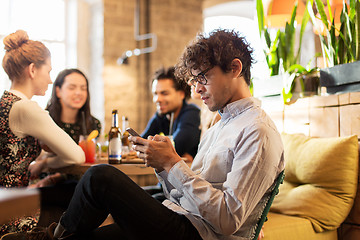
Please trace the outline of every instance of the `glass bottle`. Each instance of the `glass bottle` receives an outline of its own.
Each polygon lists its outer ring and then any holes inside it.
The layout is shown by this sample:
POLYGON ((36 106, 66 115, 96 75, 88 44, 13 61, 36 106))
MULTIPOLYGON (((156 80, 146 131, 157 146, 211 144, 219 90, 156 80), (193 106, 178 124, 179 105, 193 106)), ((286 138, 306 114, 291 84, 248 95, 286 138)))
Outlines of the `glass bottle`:
POLYGON ((108 136, 109 136, 108 157, 108 162, 111 164, 117 164, 121 163, 122 151, 122 143, 121 139, 122 135, 120 129, 119 130, 118 118, 118 114, 117 110, 113 110, 112 113, 112 125, 109 132, 108 136))
POLYGON ((129 134, 126 130, 129 126, 129 121, 127 117, 128 116, 122 116, 122 131, 123 135, 122 136, 122 154, 125 155, 129 153, 130 151, 130 143, 128 139, 129 134))

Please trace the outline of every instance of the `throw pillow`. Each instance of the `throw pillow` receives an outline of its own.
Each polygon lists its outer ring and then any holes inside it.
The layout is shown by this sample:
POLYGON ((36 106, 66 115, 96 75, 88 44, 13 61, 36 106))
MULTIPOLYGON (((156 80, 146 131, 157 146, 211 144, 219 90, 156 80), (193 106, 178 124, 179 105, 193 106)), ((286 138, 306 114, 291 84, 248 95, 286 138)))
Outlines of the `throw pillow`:
POLYGON ((287 134, 283 133, 282 137, 284 145, 285 157, 285 178, 284 183, 280 187, 280 191, 273 203, 271 211, 289 215, 304 217, 310 220, 316 232, 337 229, 347 216, 352 206, 356 192, 358 173, 358 140, 356 135, 345 137, 323 138, 315 138, 307 137, 301 134, 287 134))

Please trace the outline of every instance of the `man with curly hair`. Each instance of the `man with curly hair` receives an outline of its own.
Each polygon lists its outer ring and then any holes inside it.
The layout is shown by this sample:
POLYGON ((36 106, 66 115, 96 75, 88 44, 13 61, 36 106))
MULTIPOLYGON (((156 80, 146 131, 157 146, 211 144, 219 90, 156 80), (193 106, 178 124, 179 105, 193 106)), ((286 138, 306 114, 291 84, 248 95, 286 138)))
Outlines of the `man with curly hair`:
MULTIPOLYGON (((201 35, 186 48, 176 69, 177 75, 195 86, 196 91, 211 111, 219 111, 222 119, 209 129, 201 141, 198 152, 190 168, 175 151, 170 140, 165 137, 157 135, 145 139, 138 137, 130 137, 135 149, 145 161, 146 165, 153 167, 164 188, 167 199, 162 204, 147 194, 123 173, 108 165, 99 165, 88 170, 79 183, 69 207, 58 223, 51 226, 43 232, 30 232, 27 236, 37 237, 41 234, 49 239, 63 239, 71 237, 94 239, 202 239, 210 240, 221 239, 252 239, 255 234, 255 228, 276 178, 284 167, 283 148, 280 136, 273 122, 259 106, 258 101, 251 96, 249 89, 252 50, 243 38, 233 31, 217 30, 207 36, 201 35), (114 217, 115 224, 97 229, 109 213, 114 217)), ((22 239, 20 238, 3 238, 7 239, 22 239)))

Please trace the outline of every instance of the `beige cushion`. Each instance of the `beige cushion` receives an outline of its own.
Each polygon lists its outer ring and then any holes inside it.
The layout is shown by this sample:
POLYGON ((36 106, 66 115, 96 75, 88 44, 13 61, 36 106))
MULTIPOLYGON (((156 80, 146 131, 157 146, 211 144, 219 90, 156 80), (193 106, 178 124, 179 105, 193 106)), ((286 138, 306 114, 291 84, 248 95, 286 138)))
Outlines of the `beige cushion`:
POLYGON ((310 221, 308 219, 269 212, 268 217, 268 221, 265 222, 263 230, 264 232, 264 236, 263 240, 337 240, 337 231, 335 230, 318 233, 315 232, 310 221))
POLYGON ((291 215, 303 217, 310 220, 316 232, 337 229, 349 213, 353 203, 356 191, 358 172, 358 143, 357 136, 326 138, 312 138, 297 134, 282 134, 285 152, 285 181, 280 187, 280 193, 274 200, 271 211, 291 215))

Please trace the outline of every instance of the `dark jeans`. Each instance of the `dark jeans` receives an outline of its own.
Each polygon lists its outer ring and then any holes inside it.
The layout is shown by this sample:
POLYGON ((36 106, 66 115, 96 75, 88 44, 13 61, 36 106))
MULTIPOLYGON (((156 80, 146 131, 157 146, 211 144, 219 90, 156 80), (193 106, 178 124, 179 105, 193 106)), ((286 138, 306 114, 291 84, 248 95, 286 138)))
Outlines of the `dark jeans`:
POLYGON ((103 164, 92 167, 86 172, 77 185, 74 195, 67 210, 61 219, 61 224, 70 232, 75 232, 79 238, 88 239, 169 239, 174 240, 179 239, 201 239, 196 229, 186 217, 175 212, 169 209, 152 197, 123 173, 112 166, 103 164), (110 212, 116 223, 102 228, 97 228, 107 217, 110 212))

